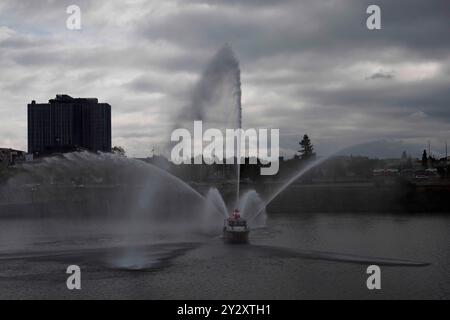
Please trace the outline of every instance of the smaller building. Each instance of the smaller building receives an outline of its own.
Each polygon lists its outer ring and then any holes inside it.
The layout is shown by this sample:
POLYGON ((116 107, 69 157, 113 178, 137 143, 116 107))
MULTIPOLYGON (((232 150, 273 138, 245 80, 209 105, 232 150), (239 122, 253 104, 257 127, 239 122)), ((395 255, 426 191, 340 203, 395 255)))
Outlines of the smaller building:
POLYGON ((19 162, 23 162, 27 160, 27 155, 25 151, 23 151, 7 148, 0 148, 0 167, 6 167, 11 166, 19 162))

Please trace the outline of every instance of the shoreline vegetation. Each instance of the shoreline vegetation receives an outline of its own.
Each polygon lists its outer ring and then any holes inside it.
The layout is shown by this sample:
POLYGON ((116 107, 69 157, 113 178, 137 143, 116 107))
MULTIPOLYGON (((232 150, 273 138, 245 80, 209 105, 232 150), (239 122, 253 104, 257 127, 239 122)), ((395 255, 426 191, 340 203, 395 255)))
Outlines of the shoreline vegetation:
MULTIPOLYGON (((375 159, 357 156, 338 156, 328 159, 309 171, 280 194, 266 209, 269 214, 278 212, 291 213, 450 213, 450 188, 449 167, 447 162, 426 163, 403 156, 398 159, 375 159)), ((69 208, 74 217, 78 214, 115 215, 120 214, 118 210, 111 214, 110 199, 124 193, 123 210, 127 211, 127 205, 132 206, 133 197, 138 194, 143 187, 152 181, 140 179, 134 180, 118 169, 93 170, 83 167, 83 163, 77 164, 76 168, 57 173, 52 171, 38 178, 29 171, 40 160, 26 164, 29 170, 25 170, 19 165, 0 169, 0 216, 57 216, 62 208, 69 208), (86 212, 88 201, 95 212, 86 212)), ((217 188, 228 204, 234 200, 236 187, 235 165, 174 165, 165 158, 160 156, 149 158, 131 160, 140 163, 145 162, 164 170, 184 181, 205 196, 211 187, 217 188)), ((261 164, 241 164, 241 194, 252 189, 256 190, 262 199, 267 199, 278 190, 297 172, 309 163, 299 157, 285 160, 280 157, 280 173, 275 176, 263 176, 259 174, 261 164)))

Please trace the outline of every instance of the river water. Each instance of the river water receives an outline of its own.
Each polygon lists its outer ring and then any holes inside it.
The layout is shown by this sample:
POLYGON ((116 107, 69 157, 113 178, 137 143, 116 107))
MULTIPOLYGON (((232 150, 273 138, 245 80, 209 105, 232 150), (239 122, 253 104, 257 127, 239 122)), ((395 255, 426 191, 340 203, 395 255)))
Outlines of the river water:
POLYGON ((450 215, 328 214, 302 214, 269 214, 266 228, 251 231, 249 245, 224 245, 219 235, 207 235, 196 232, 184 232, 178 227, 133 228, 132 234, 125 229, 102 223, 46 220, 5 220, 0 222, 0 299, 7 299, 123 299, 366 299, 450 299, 450 215), (75 263, 81 267, 81 290, 68 290, 66 286, 66 267, 75 263), (381 290, 368 290, 366 286, 368 264, 379 264, 381 268, 381 290), (396 260, 406 260, 419 265, 403 264, 396 260))

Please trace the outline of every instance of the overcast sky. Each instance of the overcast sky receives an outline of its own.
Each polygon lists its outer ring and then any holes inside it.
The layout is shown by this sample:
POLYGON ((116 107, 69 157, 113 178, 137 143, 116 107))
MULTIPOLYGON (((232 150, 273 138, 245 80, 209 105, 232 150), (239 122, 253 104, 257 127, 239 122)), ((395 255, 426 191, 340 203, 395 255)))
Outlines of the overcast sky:
POLYGON ((26 106, 31 100, 46 102, 60 92, 76 97, 98 97, 100 101, 111 103, 113 112, 113 144, 124 146, 130 156, 147 156, 153 146, 163 146, 169 139, 175 116, 191 99, 193 87, 212 56, 226 43, 230 44, 240 62, 242 87, 243 127, 280 128, 283 152, 287 154, 298 148, 298 140, 305 132, 310 135, 319 153, 324 154, 353 144, 370 142, 382 155, 384 147, 399 155, 398 148, 418 153, 431 139, 434 152, 443 153, 445 140, 450 137, 450 6, 449 0, 360 1, 331 0, 319 1, 281 0, 152 1, 136 0, 101 1, 75 0, 66 1, 22 0, 0 0, 0 147, 27 148, 26 106), (79 5, 82 13, 82 30, 74 31, 66 29, 66 7, 71 4, 79 5), (382 30, 371 31, 366 28, 366 9, 369 4, 378 4, 381 8, 382 30))

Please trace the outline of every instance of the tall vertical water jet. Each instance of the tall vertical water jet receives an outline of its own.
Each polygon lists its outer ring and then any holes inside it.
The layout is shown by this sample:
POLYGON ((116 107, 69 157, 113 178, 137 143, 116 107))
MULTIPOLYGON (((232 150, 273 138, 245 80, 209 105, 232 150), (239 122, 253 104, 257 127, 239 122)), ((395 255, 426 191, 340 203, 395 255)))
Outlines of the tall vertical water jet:
POLYGON ((242 112, 241 99, 242 93, 241 91, 240 72, 237 75, 237 83, 236 87, 237 89, 235 93, 236 102, 236 106, 238 111, 239 116, 238 127, 239 130, 237 146, 237 192, 236 199, 237 197, 236 203, 239 204, 240 186, 240 172, 241 150, 241 133, 240 129, 242 129, 242 112))
POLYGON ((212 58, 203 72, 193 91, 191 101, 182 111, 177 122, 187 121, 189 125, 195 120, 202 120, 205 128, 216 128, 224 130, 227 128, 242 128, 242 122, 240 66, 230 45, 225 45, 212 58))
MULTIPOLYGON (((220 49, 210 61, 202 74, 193 91, 191 101, 181 112, 177 120, 176 126, 181 126, 185 128, 191 128, 194 120, 201 120, 203 123, 203 129, 215 128, 221 130, 224 135, 226 129, 242 129, 242 124, 241 89, 240 68, 239 63, 230 45, 227 44, 220 49)), ((239 203, 240 166, 239 163, 241 153, 240 146, 240 134, 238 134, 238 140, 235 148, 236 164, 236 207, 239 203)))

